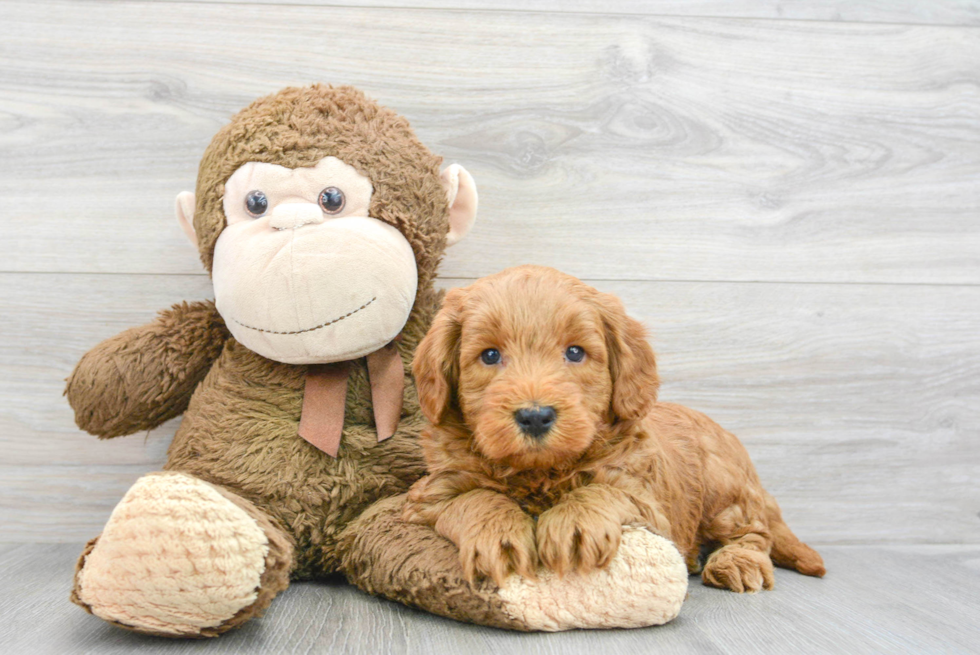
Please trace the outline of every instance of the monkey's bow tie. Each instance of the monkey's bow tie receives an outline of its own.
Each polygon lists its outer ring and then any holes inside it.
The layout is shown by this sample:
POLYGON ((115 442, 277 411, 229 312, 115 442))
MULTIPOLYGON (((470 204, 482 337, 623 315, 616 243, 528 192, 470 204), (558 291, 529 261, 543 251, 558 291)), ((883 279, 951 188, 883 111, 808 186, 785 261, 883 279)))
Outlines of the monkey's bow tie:
MULTIPOLYGON (((344 361, 328 364, 310 365, 306 376, 304 397, 299 428, 299 435, 317 448, 332 456, 337 458, 343 430, 347 387, 351 361, 344 361)), ((403 403, 404 381, 404 367, 394 340, 387 345, 366 357, 371 390, 373 410, 379 442, 391 437, 397 428, 403 403)))

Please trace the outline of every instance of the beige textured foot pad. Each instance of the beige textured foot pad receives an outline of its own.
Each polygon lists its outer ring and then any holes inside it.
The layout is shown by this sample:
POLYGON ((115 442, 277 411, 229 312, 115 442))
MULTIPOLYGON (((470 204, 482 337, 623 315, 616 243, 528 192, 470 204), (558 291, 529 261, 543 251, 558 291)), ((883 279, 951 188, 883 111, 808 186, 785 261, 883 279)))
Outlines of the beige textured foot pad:
POLYGON ((569 573, 562 578, 542 568, 536 581, 530 581, 515 575, 510 576, 499 591, 506 612, 532 630, 557 631, 575 628, 630 628, 664 624, 676 617, 687 594, 688 572, 682 557, 671 542, 642 528, 625 527, 620 548, 607 568, 584 575, 569 573))
POLYGON ((521 631, 553 631, 581 628, 642 627, 666 623, 676 617, 687 594, 688 573, 682 557, 672 543, 641 528, 626 527, 618 553, 606 568, 583 576, 569 572, 563 579, 543 569, 535 582, 512 575, 500 590, 489 579, 472 586, 465 579, 456 547, 428 526, 401 521, 405 495, 401 495, 378 501, 347 527, 341 537, 342 567, 347 579, 367 592, 457 620, 521 631))
POLYGON ((138 480, 114 510, 102 534, 80 562, 73 598, 100 618, 138 631, 169 636, 206 636, 257 601, 270 548, 269 539, 260 524, 243 509, 210 484, 180 473, 151 474, 138 480))

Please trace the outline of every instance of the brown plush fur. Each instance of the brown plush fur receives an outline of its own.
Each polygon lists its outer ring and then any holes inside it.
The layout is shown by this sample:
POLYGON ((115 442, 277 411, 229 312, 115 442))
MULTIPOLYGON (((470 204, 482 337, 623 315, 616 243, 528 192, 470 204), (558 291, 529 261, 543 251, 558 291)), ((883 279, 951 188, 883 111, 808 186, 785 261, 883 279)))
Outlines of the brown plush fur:
MULTIPOLYGON (((168 453, 165 470, 183 472, 213 484, 240 506, 254 507, 271 542, 286 539, 293 549, 280 552, 275 569, 287 569, 295 579, 336 573, 340 562, 338 539, 345 526, 378 499, 403 492, 425 472, 418 440, 423 424, 412 377, 407 374, 402 418, 394 437, 379 443, 373 425, 370 388, 363 359, 353 364, 349 382, 344 431, 339 456, 334 460, 297 434, 307 367, 272 362, 246 349, 230 337, 212 303, 194 303, 162 312, 156 321, 103 342, 84 356, 69 379, 66 392, 80 427, 103 438, 153 428, 181 412, 186 412, 168 453)), ((224 182, 240 165, 253 160, 292 167, 309 166, 326 156, 337 156, 371 179, 374 189, 370 215, 398 228, 414 248, 420 281, 416 301, 397 348, 407 366, 441 301, 431 284, 449 231, 447 194, 439 179, 440 158, 429 152, 414 136, 406 120, 349 87, 318 86, 286 90, 255 102, 218 133, 201 161, 194 221, 203 262, 210 271, 215 241, 225 225, 221 201, 224 182)), ((259 596, 265 605, 281 586, 278 580, 259 596)), ((238 617, 208 634, 222 632, 249 617, 238 617)))
POLYGON ((446 191, 439 178, 441 158, 431 153, 417 138, 404 117, 372 101, 356 88, 315 85, 311 87, 288 88, 254 102, 218 132, 205 152, 199 167, 194 222, 203 264, 210 272, 215 243, 226 224, 222 204, 225 183, 234 171, 247 162, 270 163, 292 168, 313 166, 325 156, 337 157, 371 180, 374 189, 369 210, 369 215, 398 228, 412 246, 416 256, 420 290, 430 286, 443 251, 449 223, 446 191))
POLYGON ((85 355, 72 373, 65 391, 79 427, 102 438, 111 438, 151 429, 184 412, 196 387, 218 357, 229 334, 212 301, 179 304, 161 312, 156 321, 146 326, 133 328, 107 340, 85 355))
POLYGON ((413 485, 404 513, 407 520, 431 525, 459 547, 461 563, 470 579, 486 575, 500 583, 512 570, 531 577, 538 562, 560 573, 574 568, 584 572, 606 565, 618 549, 623 524, 638 524, 673 540, 695 573, 701 546, 713 548, 703 570, 703 582, 741 592, 773 587, 772 563, 821 577, 825 571, 819 555, 797 539, 782 520, 776 501, 762 488, 748 455, 736 438, 703 415, 681 406, 656 402, 658 380, 654 356, 641 325, 626 315, 621 302, 553 269, 528 266, 508 270, 447 294, 442 310, 416 353, 414 369, 422 407, 433 426, 424 432, 423 445, 430 475, 413 485), (515 422, 514 411, 531 406, 552 406, 558 417, 550 432, 537 439, 523 434, 515 422), (566 360, 563 353, 572 345, 583 347, 587 356, 579 364, 566 360), (501 364, 485 365, 479 356, 488 347, 501 351, 501 364))
POLYGON ((468 582, 460 565, 457 548, 429 527, 402 521, 401 516, 405 501, 405 493, 376 502, 351 524, 341 537, 340 550, 343 554, 342 567, 348 579, 366 592, 383 596, 401 603, 456 620, 495 627, 526 631, 530 628, 509 614, 494 582, 488 579, 472 585, 468 582))

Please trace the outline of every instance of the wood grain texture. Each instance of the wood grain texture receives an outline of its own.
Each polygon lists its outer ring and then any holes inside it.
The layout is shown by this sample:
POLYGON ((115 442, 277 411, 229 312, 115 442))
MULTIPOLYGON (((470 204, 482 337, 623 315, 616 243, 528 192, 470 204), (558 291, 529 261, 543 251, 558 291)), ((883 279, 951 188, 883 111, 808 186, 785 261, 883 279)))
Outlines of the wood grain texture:
MULTIPOLYGON (((595 286, 620 296, 632 314, 650 326, 664 384, 660 398, 702 410, 744 440, 764 482, 781 503, 792 527, 804 538, 815 543, 980 543, 980 467, 975 446, 980 404, 980 288, 870 285, 599 282, 595 286)), ((101 442, 75 428, 71 411, 61 394, 65 377, 82 354, 100 340, 152 318, 155 311, 180 300, 210 297, 208 279, 199 276, 161 276, 1 274, 0 305, 9 310, 0 320, 0 399, 0 446, 5 454, 0 470, 0 534, 11 540, 78 541, 97 533, 120 496, 140 473, 160 468, 177 420, 151 433, 101 442)), ((469 280, 443 279, 443 286, 464 285, 469 280)))
POLYGON ((698 17, 750 18, 914 24, 980 25, 980 2, 974 0, 767 0, 491 0, 190 0, 236 4, 281 4, 347 7, 455 9, 497 11, 570 12, 698 17))
MULTIPOLYGON (((199 300, 213 297, 210 280, 205 276, 153 276, 0 274, 0 305, 6 310, 0 317, 0 376, 0 444, 6 448, 2 464, 17 466, 32 465, 156 464, 162 461, 177 422, 172 421, 150 434, 103 441, 77 430, 72 411, 63 395, 65 380, 83 354, 99 342, 129 328, 149 322, 157 312, 183 300, 199 300)), ((195 257, 187 244, 187 257, 195 257)))
POLYGON ((36 544, 0 547, 0 641, 10 655, 77 655, 219 653, 262 653, 268 655, 299 653, 363 654, 386 653, 466 653, 472 655, 575 655, 598 652, 703 654, 868 653, 975 653, 980 621, 975 609, 980 599, 980 549, 976 546, 950 547, 829 547, 822 550, 830 572, 822 581, 777 569, 775 590, 746 596, 704 587, 692 577, 689 597, 676 620, 662 627, 635 630, 577 631, 554 634, 521 634, 457 623, 368 596, 343 583, 296 583, 275 600, 265 616, 215 640, 200 642, 149 638, 114 628, 67 602, 71 573, 82 543, 50 545, 36 544))
POLYGON ((976 0, 606 0, 210 0, 199 2, 0 0, 0 406, 0 653, 443 653, 872 653, 976 653, 980 591, 980 222, 980 3, 976 0), (481 215, 471 236, 447 253, 442 284, 453 287, 508 266, 531 262, 556 266, 621 296, 632 314, 650 325, 664 383, 661 398, 700 409, 740 436, 796 533, 822 550, 830 573, 821 581, 778 570, 776 591, 746 597, 704 588, 696 580, 678 621, 649 630, 522 635, 459 624, 362 595, 343 583, 294 584, 261 619, 214 642, 152 640, 107 626, 66 601, 76 556, 136 478, 160 467, 179 419, 149 433, 102 442, 80 432, 62 395, 63 380, 86 349, 177 301, 210 297, 210 283, 172 217, 175 193, 193 187, 198 160, 214 132, 247 102, 288 84, 353 83, 410 118, 425 144, 473 172, 481 191, 481 215))
POLYGON ((980 93, 980 31, 974 28, 528 12, 490 12, 253 5, 39 1, 0 4, 4 38, 0 53, 0 216, 6 237, 0 244, 0 271, 195 273, 201 271, 172 221, 173 196, 193 184, 198 159, 210 138, 232 113, 257 96, 287 85, 319 80, 356 84, 410 118, 427 145, 472 170, 481 189, 481 216, 471 236, 451 251, 442 271, 448 276, 475 277, 527 261, 549 264, 589 279, 873 282, 980 284, 980 93))

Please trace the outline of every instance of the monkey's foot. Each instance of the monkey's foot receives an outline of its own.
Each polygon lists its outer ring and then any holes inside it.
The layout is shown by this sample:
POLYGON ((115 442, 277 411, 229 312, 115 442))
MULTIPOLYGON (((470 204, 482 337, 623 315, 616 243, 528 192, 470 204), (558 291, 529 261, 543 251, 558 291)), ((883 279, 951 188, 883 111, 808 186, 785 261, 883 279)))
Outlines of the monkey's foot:
POLYGON ((618 552, 606 567, 586 574, 568 573, 562 578, 541 567, 534 581, 511 574, 500 588, 487 578, 471 585, 466 579, 456 546, 428 526, 401 521, 405 495, 379 500, 348 526, 341 538, 344 571, 349 581, 369 592, 457 620, 522 631, 556 631, 577 628, 616 628, 661 625, 676 617, 687 594, 688 574, 683 558, 671 542, 642 528, 625 527, 618 552))
POLYGON ((573 628, 630 628, 664 624, 676 617, 686 596, 689 573, 680 554, 671 542, 642 528, 624 527, 620 547, 607 567, 582 574, 573 571, 561 577, 548 569, 540 568, 537 580, 529 580, 512 574, 499 589, 499 595, 505 602, 507 612, 535 630, 558 631, 573 628))
POLYGON ((172 472, 147 475, 137 481, 115 508, 101 536, 88 543, 78 562, 71 599, 89 612, 116 625, 143 633, 174 637, 212 637, 235 627, 262 612, 277 593, 287 586, 293 548, 285 537, 257 507, 225 490, 185 474, 172 472))

